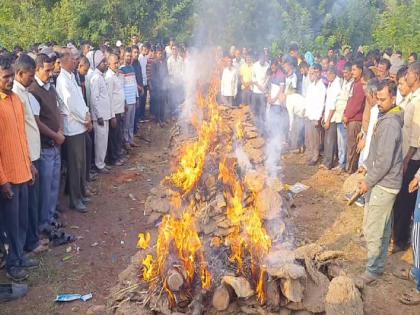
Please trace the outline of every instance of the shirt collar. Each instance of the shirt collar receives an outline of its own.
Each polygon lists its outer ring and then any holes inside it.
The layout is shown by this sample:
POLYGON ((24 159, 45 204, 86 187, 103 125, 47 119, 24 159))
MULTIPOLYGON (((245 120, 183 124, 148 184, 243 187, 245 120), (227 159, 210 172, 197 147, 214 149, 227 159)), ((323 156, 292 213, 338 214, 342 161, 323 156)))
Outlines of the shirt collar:
POLYGON ((46 90, 49 91, 50 87, 50 83, 45 83, 36 75, 35 74, 35 79, 38 84, 46 90))
POLYGON ((61 73, 69 79, 71 80, 73 77, 73 73, 68 72, 68 71, 63 68, 61 68, 60 75, 61 73))
POLYGON ((96 68, 94 71, 94 73, 98 74, 102 76, 103 76, 103 73, 99 70, 96 68))
POLYGON ((13 85, 15 86, 13 87, 19 90, 24 91, 26 92, 27 90, 28 89, 24 87, 21 83, 16 80, 15 79, 13 85))

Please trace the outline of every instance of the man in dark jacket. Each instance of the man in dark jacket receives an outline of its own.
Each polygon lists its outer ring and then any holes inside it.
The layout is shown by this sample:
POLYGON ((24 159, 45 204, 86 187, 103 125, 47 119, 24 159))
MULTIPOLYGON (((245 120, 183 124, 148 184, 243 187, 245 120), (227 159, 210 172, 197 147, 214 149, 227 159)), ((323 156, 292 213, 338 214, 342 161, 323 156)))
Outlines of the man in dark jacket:
POLYGON ((365 179, 361 181, 359 189, 361 193, 368 193, 364 227, 364 233, 367 244, 367 249, 368 259, 365 273, 359 277, 365 285, 377 279, 383 274, 387 257, 387 252, 391 234, 392 211, 394 202, 402 184, 402 165, 403 161, 402 154, 402 137, 403 113, 400 107, 395 106, 396 90, 396 86, 394 82, 390 80, 384 80, 379 83, 377 96, 379 111, 379 117, 373 133, 368 157, 363 168, 362 172, 366 174, 365 179))

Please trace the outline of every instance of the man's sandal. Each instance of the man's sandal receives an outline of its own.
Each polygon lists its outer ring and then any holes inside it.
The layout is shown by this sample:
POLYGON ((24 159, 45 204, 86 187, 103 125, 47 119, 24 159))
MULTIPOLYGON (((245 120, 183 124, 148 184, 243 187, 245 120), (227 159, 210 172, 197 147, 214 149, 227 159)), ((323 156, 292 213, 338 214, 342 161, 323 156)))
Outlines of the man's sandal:
POLYGON ((393 275, 398 278, 404 280, 416 283, 416 279, 412 271, 412 269, 411 267, 407 268, 405 267, 401 267, 401 268, 393 272, 393 275))

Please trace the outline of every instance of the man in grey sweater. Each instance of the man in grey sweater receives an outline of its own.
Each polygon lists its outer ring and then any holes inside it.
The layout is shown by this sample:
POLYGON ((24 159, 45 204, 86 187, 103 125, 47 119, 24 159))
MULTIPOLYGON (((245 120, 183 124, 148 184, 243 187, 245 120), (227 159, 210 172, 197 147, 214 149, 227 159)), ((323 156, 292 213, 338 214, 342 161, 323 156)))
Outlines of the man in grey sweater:
POLYGON ((359 189, 361 193, 367 193, 366 218, 364 229, 364 233, 367 245, 368 260, 365 272, 360 276, 360 280, 365 284, 370 283, 377 279, 383 274, 387 257, 387 252, 391 234, 392 210, 394 202, 402 184, 402 165, 403 161, 402 152, 402 137, 403 113, 401 109, 395 105, 396 91, 396 86, 394 82, 390 80, 384 80, 379 83, 377 95, 379 111, 379 117, 373 133, 368 157, 361 171, 366 174, 365 178, 360 184, 359 189))

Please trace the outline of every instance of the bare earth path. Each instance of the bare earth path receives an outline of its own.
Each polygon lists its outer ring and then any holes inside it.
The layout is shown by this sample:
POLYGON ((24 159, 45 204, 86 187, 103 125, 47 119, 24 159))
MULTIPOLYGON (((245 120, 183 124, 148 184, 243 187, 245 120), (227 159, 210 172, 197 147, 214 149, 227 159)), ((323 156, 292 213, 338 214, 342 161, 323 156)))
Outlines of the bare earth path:
MULTIPOLYGON (((29 294, 21 300, 0 305, 0 314, 21 315, 84 314, 90 306, 105 304, 109 288, 114 285, 119 273, 129 264, 131 256, 136 252, 137 234, 144 230, 146 225, 143 214, 144 202, 151 187, 158 183, 167 171, 166 149, 168 144, 169 127, 161 128, 153 123, 147 123, 143 130, 152 141, 151 145, 139 139, 136 140, 142 145, 132 153, 129 161, 126 165, 113 169, 110 174, 99 177, 93 186, 97 190, 98 194, 92 198, 89 213, 83 215, 67 210, 62 214, 67 225, 66 230, 80 238, 73 244, 54 248, 41 257, 41 267, 36 271, 32 273, 29 280, 30 290, 29 294), (93 299, 88 302, 72 302, 64 304, 58 304, 54 302, 56 295, 62 293, 76 293, 85 294, 93 292, 93 299)), ((4 270, 0 270, 0 282, 6 281, 4 270)), ((67 207, 67 199, 63 199, 62 205, 67 207)))
MULTIPOLYGON (((150 189, 157 184, 168 171, 169 164, 167 147, 169 138, 169 127, 162 129, 151 123, 143 127, 151 141, 151 145, 141 141, 142 146, 133 153, 127 165, 113 170, 110 175, 102 176, 94 185, 99 194, 93 198, 90 214, 82 215, 69 211, 64 212, 64 220, 67 224, 67 230, 81 238, 70 246, 54 248, 42 257, 41 269, 33 273, 29 281, 31 289, 27 297, 21 300, 0 305, 0 314, 44 315, 48 314, 86 314, 87 310, 94 305, 105 305, 109 289, 115 285, 119 273, 129 265, 131 257, 136 251, 137 233, 152 228, 145 222, 143 214, 144 202, 150 189), (59 305, 53 301, 58 293, 85 293, 93 292, 93 299, 88 302, 74 302, 59 305)), ((295 202, 296 207, 289 210, 295 225, 288 227, 294 231, 296 245, 317 241, 329 248, 343 250, 347 253, 342 267, 348 274, 355 275, 363 270, 366 256, 364 244, 360 237, 360 229, 363 213, 362 209, 357 207, 346 207, 340 191, 345 177, 306 166, 302 156, 286 155, 284 159, 284 181, 290 185, 298 181, 308 185, 310 189, 296 197, 295 202)), ((410 307, 400 304, 397 299, 402 292, 413 285, 392 276, 392 270, 403 263, 401 254, 390 257, 384 278, 363 290, 365 314, 372 315, 411 315, 420 314, 420 306, 410 307)), ((5 280, 4 271, 0 271, 0 282, 5 280)))

